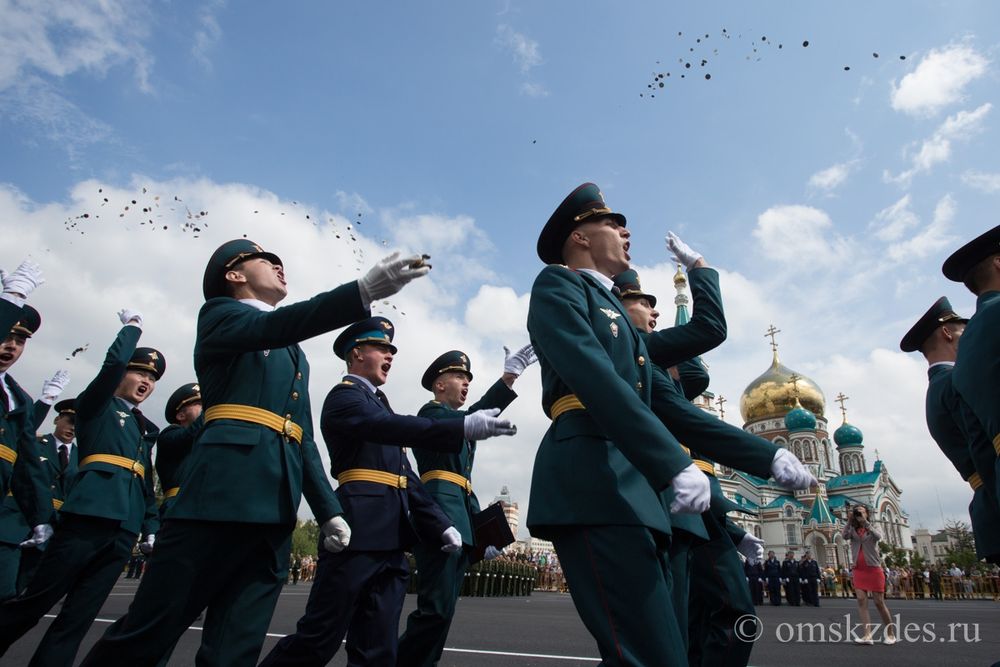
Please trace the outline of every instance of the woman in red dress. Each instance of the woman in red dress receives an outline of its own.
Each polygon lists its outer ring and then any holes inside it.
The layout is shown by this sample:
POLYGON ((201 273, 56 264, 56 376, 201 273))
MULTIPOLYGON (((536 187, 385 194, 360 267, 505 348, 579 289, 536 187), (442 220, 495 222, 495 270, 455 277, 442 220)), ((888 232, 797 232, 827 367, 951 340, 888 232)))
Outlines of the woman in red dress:
POLYGON ((883 621, 885 644, 893 644, 897 641, 890 613, 885 602, 885 576, 880 555, 877 548, 880 537, 868 520, 868 509, 862 505, 855 505, 842 535, 851 545, 852 559, 855 564, 853 571, 853 582, 858 605, 859 614, 864 627, 864 636, 854 639, 857 643, 873 645, 870 618, 867 604, 869 593, 873 597, 875 606, 883 621))

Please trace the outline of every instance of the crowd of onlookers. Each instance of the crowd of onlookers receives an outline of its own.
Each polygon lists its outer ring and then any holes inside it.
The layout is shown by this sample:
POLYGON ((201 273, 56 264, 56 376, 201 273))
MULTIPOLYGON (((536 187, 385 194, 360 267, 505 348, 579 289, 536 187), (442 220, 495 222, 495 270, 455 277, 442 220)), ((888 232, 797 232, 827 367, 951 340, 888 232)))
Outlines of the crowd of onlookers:
MULTIPOLYGON (((885 567, 886 589, 885 594, 887 598, 908 599, 1000 599, 1000 567, 995 565, 980 569, 963 569, 953 563, 929 565, 917 569, 909 566, 895 567, 885 567)), ((843 567, 838 570, 831 566, 822 569, 821 585, 823 597, 853 597, 852 573, 849 568, 843 567)))

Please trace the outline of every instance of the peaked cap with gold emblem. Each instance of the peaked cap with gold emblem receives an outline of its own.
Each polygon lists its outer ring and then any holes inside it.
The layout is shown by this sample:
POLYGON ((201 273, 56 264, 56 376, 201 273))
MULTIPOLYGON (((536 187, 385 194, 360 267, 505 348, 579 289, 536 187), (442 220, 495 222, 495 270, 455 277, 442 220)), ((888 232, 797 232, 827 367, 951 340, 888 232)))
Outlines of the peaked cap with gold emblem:
POLYGON ((603 195, 598 186, 592 183, 583 183, 567 196, 551 216, 543 228, 537 242, 537 253, 540 259, 547 264, 563 264, 562 249, 564 243, 574 229, 582 223, 608 217, 614 219, 622 226, 626 226, 626 219, 624 215, 614 212, 606 205, 603 195))
POLYGON ((623 301, 627 298, 646 298, 650 306, 655 308, 657 302, 656 297, 643 291, 640 282, 639 277, 636 271, 631 268, 617 275, 613 279, 614 285, 618 290, 618 298, 623 301))
POLYGON ((200 385, 197 383, 189 383, 183 385, 173 392, 166 403, 165 414, 166 421, 173 424, 177 424, 177 415, 178 411, 190 404, 202 401, 200 390, 200 385))
POLYGON ((13 325, 10 331, 10 335, 18 335, 29 339, 40 328, 41 320, 40 315, 36 309, 29 305, 25 304, 22 308, 20 319, 13 325))
POLYGON ((57 414, 57 418, 64 415, 70 415, 75 417, 76 412, 75 405, 76 398, 70 398, 57 402, 53 407, 53 408, 57 414))
POLYGON ((157 381, 161 378, 165 371, 165 359, 161 353, 153 348, 143 347, 138 347, 134 352, 127 366, 128 370, 141 370, 148 371, 153 373, 157 381))
POLYGON ((227 295, 226 291, 225 274, 242 261, 258 257, 266 259, 273 264, 284 265, 279 257, 272 253, 264 251, 259 245, 247 239, 236 239, 224 243, 213 253, 207 265, 203 280, 203 293, 206 300, 227 295))
POLYGON ((380 316, 375 316, 352 324, 337 337, 333 345, 333 351, 340 358, 346 360, 347 353, 356 346, 364 343, 382 345, 390 349, 393 354, 397 354, 397 349, 392 343, 394 335, 394 326, 388 319, 380 316))
POLYGON ((457 350, 452 350, 441 355, 431 363, 424 373, 421 380, 421 384, 426 390, 431 391, 434 381, 442 374, 448 372, 460 372, 465 374, 471 382, 473 375, 471 372, 471 364, 468 357, 464 352, 457 350))
POLYGON ((947 279, 957 282, 963 282, 968 274, 976 264, 990 256, 1000 254, 1000 226, 996 226, 964 245, 947 258, 942 267, 942 271, 947 279))
POLYGON ((960 316, 953 310, 949 300, 945 297, 940 297, 913 326, 902 339, 900 343, 901 350, 905 352, 912 352, 917 351, 937 328, 948 322, 959 324, 966 324, 968 320, 960 316))

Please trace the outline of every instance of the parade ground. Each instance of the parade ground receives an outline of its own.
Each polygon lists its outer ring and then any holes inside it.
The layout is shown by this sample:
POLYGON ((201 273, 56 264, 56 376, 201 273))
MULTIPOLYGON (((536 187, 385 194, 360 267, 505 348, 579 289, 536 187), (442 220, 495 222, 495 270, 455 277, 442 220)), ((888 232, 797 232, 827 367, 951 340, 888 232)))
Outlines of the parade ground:
MULTIPOLYGON (((820 608, 764 606, 757 611, 764 628, 752 654, 751 665, 792 667, 843 664, 861 667, 905 664, 909 667, 949 665, 985 667, 1000 659, 1000 635, 997 621, 998 603, 990 601, 889 600, 892 615, 899 614, 901 641, 894 645, 859 646, 845 639, 850 624, 857 624, 854 600, 823 599, 820 608)), ((528 667, 584 667, 598 664, 596 647, 576 614, 568 594, 536 593, 528 598, 461 598, 441 663, 442 667, 528 667)), ((304 608, 311 585, 285 586, 274 614, 262 656, 286 633, 291 633, 304 608)), ((138 583, 124 578, 119 581, 83 643, 77 664, 109 624, 125 612, 138 583)), ((53 619, 50 613, 0 660, 1 665, 26 665, 37 643, 53 619)), ((173 667, 192 666, 200 640, 200 623, 193 625, 180 640, 169 664, 173 667)), ((407 595, 402 620, 414 608, 416 596, 407 595)), ((346 665, 346 653, 341 649, 330 665, 346 665)))

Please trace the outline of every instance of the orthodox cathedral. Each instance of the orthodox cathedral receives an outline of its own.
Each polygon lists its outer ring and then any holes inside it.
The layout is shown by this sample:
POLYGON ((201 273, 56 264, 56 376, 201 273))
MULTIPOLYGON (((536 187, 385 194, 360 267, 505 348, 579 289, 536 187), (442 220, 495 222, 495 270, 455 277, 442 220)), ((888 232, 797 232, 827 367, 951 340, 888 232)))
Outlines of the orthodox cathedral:
MULTIPOLYGON (((907 515, 901 507, 901 491, 878 454, 869 468, 861 430, 847 420, 846 396, 838 394, 842 422, 830 438, 824 394, 814 381, 788 368, 780 362, 774 337, 779 331, 772 326, 766 334, 771 337, 772 357, 770 367, 748 385, 740 399, 740 410, 745 430, 792 451, 810 470, 819 482, 819 490, 789 491, 768 480, 716 464, 716 473, 725 495, 743 509, 729 516, 745 530, 765 541, 765 551, 774 550, 780 559, 790 549, 798 557, 808 549, 821 566, 831 565, 837 568, 850 564, 850 547, 840 536, 847 517, 847 505, 862 503, 870 508, 872 520, 885 542, 895 547, 912 550, 911 533, 907 515)), ((675 325, 689 322, 685 277, 679 269, 673 280, 677 289, 675 325)), ((722 417, 725 399, 707 392, 694 401, 700 408, 722 417)))

